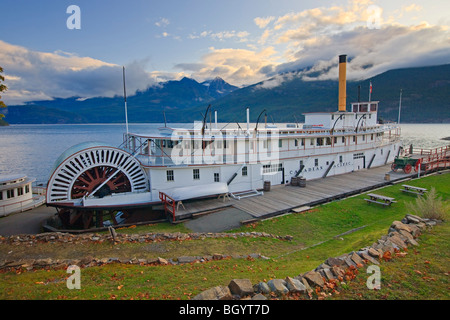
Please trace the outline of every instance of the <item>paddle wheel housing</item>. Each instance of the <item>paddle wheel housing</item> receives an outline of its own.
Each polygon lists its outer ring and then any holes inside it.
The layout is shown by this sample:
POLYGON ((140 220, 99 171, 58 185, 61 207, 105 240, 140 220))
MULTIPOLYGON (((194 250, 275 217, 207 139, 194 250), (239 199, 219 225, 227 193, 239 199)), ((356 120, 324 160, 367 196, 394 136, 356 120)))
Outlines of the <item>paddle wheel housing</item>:
POLYGON ((134 204, 125 196, 139 193, 148 192, 148 178, 139 161, 127 151, 100 143, 86 142, 72 147, 65 151, 56 161, 53 172, 48 182, 46 199, 47 205, 56 207, 63 228, 77 228, 87 229, 93 227, 103 227, 105 219, 108 215, 113 225, 118 225, 117 216, 119 212, 124 218, 128 217, 130 212, 127 208, 134 204), (125 200, 117 204, 112 202, 112 198, 116 198, 122 193, 125 200), (92 201, 104 200, 101 205, 86 205, 87 200, 92 201))
POLYGON ((148 180, 145 172, 142 168, 139 161, 129 153, 121 149, 97 143, 84 143, 66 150, 55 163, 55 168, 49 180, 47 190, 47 204, 55 206, 63 206, 69 203, 76 204, 76 201, 88 197, 102 198, 106 196, 121 193, 132 192, 130 193, 148 191, 148 180))

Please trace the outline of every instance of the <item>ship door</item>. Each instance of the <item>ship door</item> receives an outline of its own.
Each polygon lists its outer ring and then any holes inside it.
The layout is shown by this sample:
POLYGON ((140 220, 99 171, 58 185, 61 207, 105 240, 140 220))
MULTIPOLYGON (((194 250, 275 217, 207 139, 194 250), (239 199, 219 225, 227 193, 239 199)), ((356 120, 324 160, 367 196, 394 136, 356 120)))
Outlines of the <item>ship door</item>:
POLYGON ((366 167, 365 160, 365 155, 363 154, 354 154, 354 158, 353 160, 354 166, 354 171, 363 169, 366 167))

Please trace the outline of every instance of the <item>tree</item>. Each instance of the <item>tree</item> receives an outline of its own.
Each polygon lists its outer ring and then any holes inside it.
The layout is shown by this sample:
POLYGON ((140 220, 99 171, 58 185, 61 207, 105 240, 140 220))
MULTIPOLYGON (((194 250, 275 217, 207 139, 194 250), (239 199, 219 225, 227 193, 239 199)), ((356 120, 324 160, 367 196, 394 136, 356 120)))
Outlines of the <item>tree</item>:
MULTIPOLYGON (((1 66, 0 69, 0 94, 8 89, 6 85, 2 84, 2 81, 3 83, 5 79, 4 76, 1 75, 2 72, 3 74, 3 69, 1 66)), ((8 124, 3 120, 4 116, 4 115, 0 113, 0 125, 4 124, 8 124)), ((4 102, 2 101, 1 100, 1 94, 0 96, 0 108, 5 108, 6 106, 4 102)))

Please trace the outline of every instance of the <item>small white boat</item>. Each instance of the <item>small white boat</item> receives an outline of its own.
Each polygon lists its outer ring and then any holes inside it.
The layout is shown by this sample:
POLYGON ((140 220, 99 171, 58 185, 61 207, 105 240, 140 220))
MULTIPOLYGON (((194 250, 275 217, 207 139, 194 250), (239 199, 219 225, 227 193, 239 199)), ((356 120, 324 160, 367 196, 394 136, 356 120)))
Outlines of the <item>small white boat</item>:
POLYGON ((43 204, 45 200, 45 196, 41 195, 37 195, 33 196, 32 183, 36 180, 27 177, 26 175, 14 174, 9 175, 0 175, 0 216, 5 216, 14 213, 26 211, 43 204))

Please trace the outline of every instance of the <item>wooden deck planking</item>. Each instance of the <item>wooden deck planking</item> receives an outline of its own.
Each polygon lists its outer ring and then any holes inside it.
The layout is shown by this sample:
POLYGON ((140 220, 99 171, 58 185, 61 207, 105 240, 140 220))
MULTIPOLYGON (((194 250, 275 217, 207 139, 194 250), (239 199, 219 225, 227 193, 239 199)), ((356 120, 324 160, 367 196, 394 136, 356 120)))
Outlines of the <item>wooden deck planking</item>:
MULTIPOLYGON (((237 208, 244 211, 257 218, 279 214, 301 206, 328 201, 332 199, 347 195, 356 193, 369 188, 391 183, 383 179, 386 172, 390 172, 390 165, 380 167, 377 167, 345 174, 332 176, 321 179, 310 180, 306 182, 306 187, 302 187, 286 185, 278 185, 272 186, 270 191, 264 193, 264 195, 245 198, 240 200, 232 199, 223 201, 216 199, 201 200, 185 203, 186 210, 180 209, 180 215, 218 209, 232 205, 237 208)), ((395 173, 391 173, 391 180, 412 176, 411 174, 395 173)))

